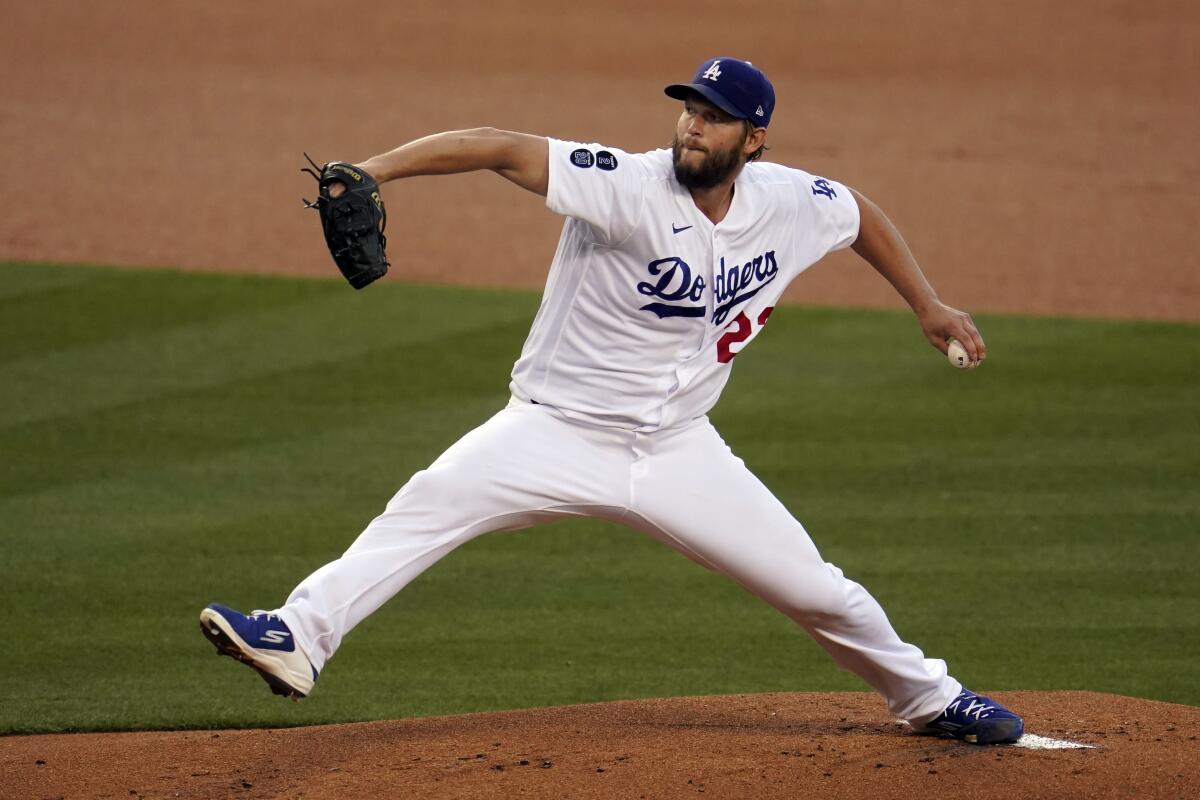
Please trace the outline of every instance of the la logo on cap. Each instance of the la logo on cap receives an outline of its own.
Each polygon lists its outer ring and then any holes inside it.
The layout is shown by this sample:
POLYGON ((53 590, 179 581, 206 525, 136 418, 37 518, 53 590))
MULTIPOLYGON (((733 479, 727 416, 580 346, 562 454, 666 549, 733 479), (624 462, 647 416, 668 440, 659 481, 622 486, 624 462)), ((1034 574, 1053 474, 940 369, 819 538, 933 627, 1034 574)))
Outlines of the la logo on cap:
POLYGON ((715 82, 721 74, 719 67, 720 63, 720 58, 712 63, 712 65, 703 73, 702 77, 706 79, 712 80, 715 82))

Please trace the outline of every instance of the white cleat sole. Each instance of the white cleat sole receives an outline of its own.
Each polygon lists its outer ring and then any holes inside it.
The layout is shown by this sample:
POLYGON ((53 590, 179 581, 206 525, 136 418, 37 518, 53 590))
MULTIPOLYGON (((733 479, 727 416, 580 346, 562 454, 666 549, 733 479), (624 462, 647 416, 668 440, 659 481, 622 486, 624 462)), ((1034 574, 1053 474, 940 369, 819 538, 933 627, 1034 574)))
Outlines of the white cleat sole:
POLYGON ((310 693, 314 685, 313 680, 298 676, 282 658, 272 655, 267 651, 251 647, 237 634, 221 614, 206 607, 200 613, 200 627, 203 634, 217 649, 219 655, 227 655, 251 667, 267 682, 273 693, 298 701, 310 693))

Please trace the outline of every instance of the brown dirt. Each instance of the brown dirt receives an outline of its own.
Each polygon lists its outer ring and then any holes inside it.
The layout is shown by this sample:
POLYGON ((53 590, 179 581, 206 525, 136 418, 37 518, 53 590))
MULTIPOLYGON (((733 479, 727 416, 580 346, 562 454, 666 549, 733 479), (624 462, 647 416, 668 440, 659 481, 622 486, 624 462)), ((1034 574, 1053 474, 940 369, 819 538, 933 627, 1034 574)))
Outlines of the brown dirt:
POLYGON ((1095 745, 1090 750, 1035 750, 1004 746, 981 747, 915 735, 883 714, 880 700, 872 694, 769 694, 624 702, 522 711, 276 730, 58 735, 0 739, 0 797, 72 797, 107 798, 302 798, 389 797, 665 798, 703 796, 723 798, 917 798, 1109 798, 1200 798, 1200 708, 1087 692, 1007 692, 994 696, 1024 713, 1031 733, 1095 745))
MULTIPOLYGON (((4 1, 0 48, 7 55, 0 132, 9 165, 9 199, 0 218, 0 257, 333 275, 315 220, 298 202, 313 184, 298 172, 305 149, 319 159, 360 159, 431 131, 488 124, 645 150, 667 141, 677 111, 659 92, 710 53, 745 54, 773 75, 779 94, 770 158, 844 180, 877 200, 898 221, 945 300, 969 309, 1199 320, 1200 110, 1194 77, 1200 73, 1200 4, 1182 0, 977 3, 765 0, 748 5, 718 0, 631 1, 573 5, 553 0, 504 0, 483 4, 415 2, 385 4, 215 0, 128 0, 120 4, 4 1)), ((489 174, 407 181, 387 187, 396 278, 541 287, 560 223, 539 201, 489 174)), ((787 297, 805 302, 879 306, 899 303, 888 285, 844 253, 796 283, 787 297)))

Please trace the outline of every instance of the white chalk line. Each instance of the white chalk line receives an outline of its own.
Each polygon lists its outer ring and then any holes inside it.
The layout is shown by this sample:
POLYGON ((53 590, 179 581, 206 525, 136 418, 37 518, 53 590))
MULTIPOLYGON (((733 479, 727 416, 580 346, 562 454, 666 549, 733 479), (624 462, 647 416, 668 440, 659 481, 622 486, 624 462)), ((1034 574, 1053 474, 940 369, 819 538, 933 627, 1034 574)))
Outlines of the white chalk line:
POLYGON ((1023 734, 1012 746, 1033 749, 1095 749, 1097 746, 1068 740, 1062 740, 1031 734, 1023 734))

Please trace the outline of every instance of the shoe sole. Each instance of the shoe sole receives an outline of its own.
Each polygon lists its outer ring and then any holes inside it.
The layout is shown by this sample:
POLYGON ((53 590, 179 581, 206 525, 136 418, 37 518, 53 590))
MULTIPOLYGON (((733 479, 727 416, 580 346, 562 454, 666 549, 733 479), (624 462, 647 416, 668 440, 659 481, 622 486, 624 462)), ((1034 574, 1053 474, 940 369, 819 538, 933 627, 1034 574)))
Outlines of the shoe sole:
POLYGON ((972 744, 983 745, 1016 743, 1024 732, 1023 720, 1018 719, 991 719, 978 722, 953 731, 935 728, 915 729, 916 734, 956 739, 972 744))
POLYGON ((231 657, 255 670, 269 686, 273 693, 297 701, 304 698, 306 694, 271 671, 272 662, 279 663, 274 659, 266 659, 251 653, 252 649, 229 627, 227 622, 219 613, 206 608, 200 614, 200 628, 205 637, 217 648, 217 654, 231 657))
POLYGON ((1023 721, 1019 719, 999 719, 991 720, 969 727, 956 735, 969 743, 981 745, 1015 743, 1023 733, 1023 721))

